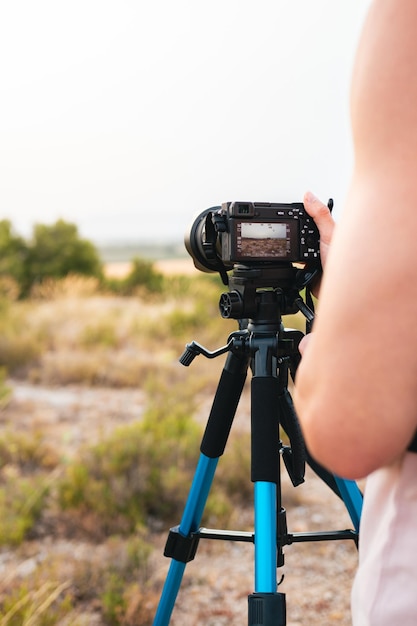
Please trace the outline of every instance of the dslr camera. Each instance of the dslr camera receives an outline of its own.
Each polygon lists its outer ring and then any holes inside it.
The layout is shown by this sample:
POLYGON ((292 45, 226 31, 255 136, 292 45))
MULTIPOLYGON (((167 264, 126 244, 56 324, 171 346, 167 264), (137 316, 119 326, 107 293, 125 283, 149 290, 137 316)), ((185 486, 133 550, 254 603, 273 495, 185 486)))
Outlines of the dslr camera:
POLYGON ((206 210, 198 216, 185 236, 185 245, 197 268, 203 271, 219 271, 219 264, 226 271, 233 268, 236 264, 248 266, 268 265, 279 266, 302 262, 310 267, 320 267, 319 232, 313 220, 306 212, 303 203, 274 203, 233 201, 206 210))

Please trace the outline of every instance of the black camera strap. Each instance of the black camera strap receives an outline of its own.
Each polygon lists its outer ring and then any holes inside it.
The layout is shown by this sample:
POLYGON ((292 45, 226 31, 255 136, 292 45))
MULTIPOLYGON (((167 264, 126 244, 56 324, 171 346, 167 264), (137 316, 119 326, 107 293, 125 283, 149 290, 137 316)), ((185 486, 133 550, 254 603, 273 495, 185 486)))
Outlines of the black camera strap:
MULTIPOLYGON (((313 313, 314 313, 314 303, 311 290, 309 285, 306 286, 305 297, 306 303, 313 313)), ((306 334, 308 334, 312 332, 313 320, 307 320, 306 323, 306 334)))

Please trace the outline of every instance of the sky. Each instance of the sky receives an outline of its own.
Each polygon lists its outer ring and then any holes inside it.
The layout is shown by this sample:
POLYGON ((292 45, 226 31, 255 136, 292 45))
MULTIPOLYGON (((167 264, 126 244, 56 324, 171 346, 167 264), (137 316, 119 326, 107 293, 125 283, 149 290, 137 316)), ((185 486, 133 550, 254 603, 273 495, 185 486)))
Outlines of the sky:
POLYGON ((0 219, 10 219, 17 233, 29 237, 34 223, 52 223, 61 218, 77 224, 81 235, 97 243, 181 241, 195 217, 206 208, 228 201, 299 202, 308 188, 324 200, 334 197, 336 219, 342 208, 352 167, 352 151, 349 126, 349 88, 356 45, 370 0, 209 0, 56 0, 3 0, 0 4, 0 219))
POLYGON ((265 238, 283 239, 287 239, 287 224, 283 223, 264 223, 242 222, 241 225, 241 236, 244 238, 267 239, 265 238))

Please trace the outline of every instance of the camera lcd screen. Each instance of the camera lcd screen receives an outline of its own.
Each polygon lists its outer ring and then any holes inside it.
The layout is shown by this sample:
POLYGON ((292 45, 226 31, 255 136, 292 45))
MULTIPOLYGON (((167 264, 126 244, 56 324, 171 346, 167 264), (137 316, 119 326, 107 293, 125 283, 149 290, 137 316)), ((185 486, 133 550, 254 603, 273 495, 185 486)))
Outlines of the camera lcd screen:
POLYGON ((260 258, 279 258, 284 259, 289 257, 291 253, 291 231, 289 223, 249 222, 239 222, 237 225, 237 253, 243 257, 260 258))

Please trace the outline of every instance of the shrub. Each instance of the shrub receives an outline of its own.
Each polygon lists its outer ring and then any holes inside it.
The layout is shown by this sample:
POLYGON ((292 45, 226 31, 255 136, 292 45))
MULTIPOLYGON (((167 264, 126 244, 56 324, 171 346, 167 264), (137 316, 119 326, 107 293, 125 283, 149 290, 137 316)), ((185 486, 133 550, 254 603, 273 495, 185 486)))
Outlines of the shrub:
POLYGON ((24 278, 28 252, 27 246, 22 238, 13 233, 11 222, 7 220, 0 220, 0 277, 9 277, 14 280, 18 284, 22 284, 24 278))
POLYGON ((8 476, 4 485, 0 487, 0 544, 5 545, 19 545, 25 538, 27 534, 33 527, 39 518, 44 507, 49 486, 47 480, 39 476, 24 478, 8 476))
POLYGON ((58 463, 58 458, 55 452, 45 443, 41 433, 36 431, 25 433, 6 431, 0 435, 0 545, 18 545, 24 540, 40 518, 46 503, 51 484, 55 481, 56 477, 54 470, 58 463))
POLYGON ((51 469, 55 468, 59 461, 58 457, 53 449, 45 443, 42 432, 33 430, 29 432, 5 431, 0 436, 0 471, 3 467, 12 465, 18 468, 19 473, 23 473, 32 474, 35 470, 51 469))
POLYGON ((129 294, 133 293, 136 288, 144 286, 148 290, 152 292, 159 292, 162 290, 164 282, 164 278, 162 274, 155 270, 152 262, 136 257, 132 261, 132 268, 125 280, 126 291, 129 294))
POLYGON ((19 369, 33 362, 40 355, 42 348, 42 340, 38 333, 33 331, 27 323, 26 313, 18 306, 22 303, 12 303, 0 312, 0 368, 5 367, 10 375, 19 369))
POLYGON ((97 251, 92 243, 79 237, 77 226, 61 219, 52 225, 37 224, 34 228, 33 238, 28 247, 28 252, 25 261, 25 274, 23 284, 23 292, 26 296, 35 284, 41 283, 45 278, 61 278, 70 274, 74 274, 100 277, 102 273, 102 265, 97 251))
POLYGON ((136 257, 132 261, 132 266, 127 276, 123 278, 107 278, 103 280, 103 284, 104 288, 114 293, 125 296, 137 295, 144 291, 150 293, 158 294, 162 292, 165 285, 164 276, 155 269, 152 261, 136 257))

